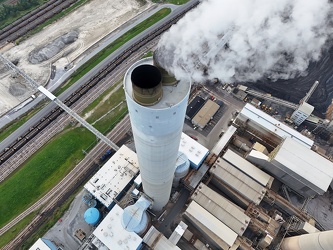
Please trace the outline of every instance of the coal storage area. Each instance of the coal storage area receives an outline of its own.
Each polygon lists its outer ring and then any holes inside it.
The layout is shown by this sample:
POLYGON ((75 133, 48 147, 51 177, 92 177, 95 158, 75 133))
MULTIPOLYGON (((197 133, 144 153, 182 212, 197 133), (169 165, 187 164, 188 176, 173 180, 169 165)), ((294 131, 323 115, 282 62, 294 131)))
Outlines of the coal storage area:
POLYGON ((242 84, 254 89, 263 91, 272 95, 272 96, 280 98, 297 104, 303 98, 313 85, 315 81, 319 80, 319 85, 309 99, 307 102, 315 107, 314 114, 322 118, 325 118, 325 114, 328 107, 332 102, 333 96, 333 45, 331 48, 323 53, 321 59, 316 62, 311 62, 307 70, 307 75, 286 80, 278 80, 273 82, 268 79, 250 83, 242 83, 242 84))

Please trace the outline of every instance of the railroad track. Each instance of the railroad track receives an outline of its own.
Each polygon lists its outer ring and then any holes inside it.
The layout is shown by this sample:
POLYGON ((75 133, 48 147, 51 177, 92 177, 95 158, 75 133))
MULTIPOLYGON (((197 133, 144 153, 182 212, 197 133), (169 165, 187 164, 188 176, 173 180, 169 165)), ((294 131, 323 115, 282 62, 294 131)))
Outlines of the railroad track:
MULTIPOLYGON (((68 97, 64 102, 68 106, 70 107, 76 102, 104 79, 108 74, 112 72, 121 64, 135 52, 140 49, 140 48, 160 35, 165 31, 171 27, 171 25, 178 21, 185 13, 199 4, 199 0, 191 5, 185 10, 167 22, 162 24, 151 32, 146 36, 123 51, 121 55, 118 56, 110 62, 107 66, 94 76, 90 80, 84 84, 77 90, 68 97)), ((63 111, 60 107, 55 107, 49 114, 44 117, 33 126, 27 131, 16 139, 17 140, 0 152, 0 166, 3 167, 4 163, 12 157, 18 151, 44 129, 50 125, 63 111)))
MULTIPOLYGON (((29 224, 26 229, 21 232, 8 244, 2 249, 15 249, 15 247, 19 245, 26 236, 31 233, 33 228, 37 225, 39 221, 44 219, 46 213, 50 210, 54 209, 57 203, 64 198, 68 194, 68 190, 80 184, 79 181, 87 172, 91 172, 90 168, 94 167, 95 162, 97 162, 100 156, 100 152, 104 152, 109 147, 102 142, 99 142, 94 149, 95 150, 90 151, 84 159, 62 180, 48 193, 26 210, 1 229, 0 230, 0 236, 11 228, 30 213, 42 207, 41 211, 39 213, 29 224)), ((113 141, 117 142, 131 129, 128 114, 107 136, 113 141)))
POLYGON ((50 1, 30 12, 26 15, 7 26, 0 31, 0 45, 4 45, 5 43, 14 41, 36 27, 68 7, 78 0, 50 0, 50 1))
MULTIPOLYGON (((46 129, 42 130, 39 134, 36 135, 34 139, 29 141, 25 146, 20 149, 9 159, 1 165, 0 172, 0 183, 4 180, 23 163, 40 148, 46 143, 55 135, 61 131, 68 125, 71 119, 66 113, 62 113, 56 120, 51 122, 46 129)), ((77 113, 81 113, 87 106, 99 96, 112 86, 109 84, 113 81, 115 83, 120 81, 125 70, 117 70, 112 72, 112 75, 109 76, 102 81, 93 89, 89 92, 89 95, 82 96, 82 98, 72 105, 72 109, 77 113)), ((137 60, 146 50, 142 50, 142 53, 140 53, 136 56, 126 59, 131 63, 137 60)))
MULTIPOLYGON (((38 209, 46 203, 51 204, 50 198, 53 200, 52 205, 55 201, 54 195, 57 194, 57 190, 64 193, 69 186, 68 180, 76 180, 74 179, 83 175, 86 171, 87 165, 91 165, 98 161, 101 155, 109 148, 105 143, 99 142, 86 156, 76 167, 76 171, 70 172, 60 183, 48 192, 50 193, 47 194, 34 204, 14 219, 7 224, 7 225, 0 229, 0 236, 7 231, 26 216, 32 212, 38 209), (66 179, 68 181, 63 181, 66 179)), ((127 132, 131 130, 130 120, 128 115, 126 115, 121 122, 117 124, 114 128, 107 136, 109 138, 113 141, 117 142, 121 140, 127 132)), ((67 122, 72 118, 67 114, 65 113, 59 117, 60 121, 54 123, 51 129, 52 133, 54 131, 61 131, 63 126, 66 126, 67 122)), ((99 85, 96 91, 94 91, 94 96, 97 97, 111 86, 110 85, 108 79, 104 81, 104 84, 99 85)), ((76 103, 74 109, 81 111, 89 104, 84 97, 83 99, 76 103)), ((112 78, 115 83, 119 81, 124 73, 124 70, 120 70, 112 74, 112 78)), ((136 56, 132 57, 129 63, 139 60, 137 59, 145 52, 142 52, 136 56)), ((40 139, 44 138, 46 135, 42 135, 40 139)), ((45 130, 45 132, 47 135, 50 133, 45 130)), ((46 207, 52 207, 50 204, 46 207)), ((92 101, 96 98, 94 98, 89 101, 92 101)), ((38 149, 36 146, 35 148, 37 151, 38 149)), ((42 209, 45 210, 46 206, 42 209)), ((41 215, 44 212, 40 212, 41 215)), ((32 226, 30 225, 28 228, 32 226)))

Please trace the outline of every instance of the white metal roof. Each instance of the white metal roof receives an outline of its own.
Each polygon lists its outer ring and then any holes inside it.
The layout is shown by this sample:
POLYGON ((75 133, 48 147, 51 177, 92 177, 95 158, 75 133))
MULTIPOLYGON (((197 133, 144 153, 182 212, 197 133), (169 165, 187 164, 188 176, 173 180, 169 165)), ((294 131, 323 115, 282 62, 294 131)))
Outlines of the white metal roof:
POLYGON ((112 204, 114 197, 115 199, 118 195, 125 187, 130 181, 139 171, 136 153, 134 152, 124 145, 103 165, 103 166, 84 186, 87 190, 103 204, 108 207, 112 204))
POLYGON ((180 151, 185 154, 190 161, 191 162, 195 165, 198 166, 208 154, 208 149, 184 133, 182 133, 179 147, 179 151, 180 151))
POLYGON ((264 112, 258 109, 252 105, 247 103, 244 107, 240 112, 241 115, 246 117, 255 123, 259 124, 264 128, 272 133, 276 134, 277 135, 282 138, 291 137, 308 148, 311 148, 314 142, 310 139, 304 136, 297 131, 291 128, 272 117, 264 112))
POLYGON ((142 240, 140 236, 133 232, 129 232, 122 227, 121 221, 123 213, 123 209, 116 204, 104 219, 94 231, 93 233, 107 248, 112 249, 137 249, 140 244, 141 244, 142 240))
POLYGON ((230 140, 232 136, 233 136, 237 129, 237 128, 231 125, 228 128, 223 135, 219 140, 211 151, 213 153, 216 155, 219 155, 222 150, 227 144, 230 140))
MULTIPOLYGON (((51 246, 49 246, 41 239, 43 238, 39 238, 29 249, 30 250, 55 250, 56 248, 56 246, 55 245, 51 246)), ((53 244, 52 242, 51 244, 53 244)))
POLYGON ((210 170, 210 173, 215 174, 216 178, 223 182, 255 204, 259 205, 264 196, 266 192, 266 188, 261 185, 245 174, 221 158, 218 159, 210 170))
POLYGON ((208 229, 212 232, 229 246, 232 246, 236 240, 238 235, 232 230, 222 222, 197 203, 194 201, 192 201, 184 213, 188 214, 193 217, 206 227, 208 229))
POLYGON ((298 110, 308 115, 309 115, 313 112, 314 108, 313 106, 305 102, 304 102, 299 106, 298 110))
POLYGON ((333 163, 311 150, 293 140, 287 137, 282 144, 273 159, 278 162, 288 169, 285 169, 287 173, 291 171, 302 177, 325 192, 332 181, 333 175, 333 163))
POLYGON ((250 221, 250 217, 244 214, 244 210, 240 208, 216 192, 205 185, 205 184, 201 183, 192 195, 191 198, 222 222, 239 235, 242 236, 248 225, 250 221))
POLYGON ((174 244, 175 245, 176 245, 184 233, 188 226, 182 221, 180 221, 180 222, 169 238, 170 242, 174 244))
POLYGON ((224 159, 236 167, 243 172, 262 185, 266 187, 271 185, 273 180, 273 177, 264 172, 254 165, 252 164, 248 161, 231 150, 229 148, 223 156, 223 160, 224 159))
POLYGON ((161 233, 153 226, 151 226, 151 227, 145 235, 143 239, 144 243, 148 245, 151 249, 158 250, 180 250, 180 248, 178 247, 170 241, 161 233))

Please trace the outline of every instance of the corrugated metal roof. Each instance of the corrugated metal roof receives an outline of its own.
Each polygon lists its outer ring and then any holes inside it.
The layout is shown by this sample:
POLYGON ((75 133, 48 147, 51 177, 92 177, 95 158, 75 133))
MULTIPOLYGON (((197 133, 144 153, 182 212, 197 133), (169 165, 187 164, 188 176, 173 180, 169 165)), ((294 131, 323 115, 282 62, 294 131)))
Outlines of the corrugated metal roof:
POLYGON ((254 165, 234 152, 229 149, 228 149, 224 155, 223 154, 223 159, 224 159, 230 163, 249 176, 260 184, 266 187, 271 185, 273 180, 273 177, 264 172, 254 165))
POLYGON ((309 148, 311 148, 314 142, 310 139, 304 136, 297 131, 289 127, 262 111, 258 109, 252 105, 247 103, 244 107, 240 112, 240 115, 244 116, 249 119, 253 122, 257 124, 259 124, 265 129, 277 135, 282 138, 291 137, 295 140, 301 143, 305 146, 309 148))
MULTIPOLYGON (((213 246, 213 248, 225 250, 229 250, 231 248, 226 243, 204 225, 200 222, 194 217, 185 211, 184 216, 187 220, 191 222, 191 224, 195 226, 199 232, 203 235, 203 237, 208 244, 209 242, 210 250, 213 246)), ((203 244, 200 240, 196 240, 193 245, 196 249, 197 249, 203 250, 207 248, 201 248, 203 244)))
POLYGON ((143 239, 143 242, 147 244, 151 249, 158 250, 179 250, 181 249, 172 243, 161 233, 153 226, 151 226, 151 227, 145 235, 143 239))
POLYGON ((192 201, 184 213, 188 214, 193 217, 201 223, 229 246, 233 245, 237 238, 237 234, 227 226, 215 217, 201 206, 197 203, 194 201, 192 201))
POLYGON ((300 111, 309 115, 313 112, 314 108, 313 106, 305 102, 304 102, 299 106, 298 110, 300 110, 300 111))
POLYGON ((223 135, 219 140, 211 151, 213 153, 216 155, 219 155, 220 153, 230 140, 232 136, 233 136, 237 129, 237 128, 231 125, 228 128, 223 135))
POLYGON ((307 181, 305 184, 318 191, 319 187, 323 192, 327 191, 328 187, 332 181, 333 175, 333 163, 311 150, 293 140, 289 138, 286 138, 275 155, 274 160, 283 165, 284 167, 284 171, 289 174, 295 176, 295 174, 303 178, 307 181))
POLYGON ((201 183, 193 194, 191 198, 213 215, 236 233, 241 236, 242 236, 248 225, 250 221, 250 217, 244 214, 244 210, 235 205, 227 199, 217 193, 205 185, 206 184, 201 183))
POLYGON ((180 221, 179 225, 178 225, 169 238, 169 241, 175 245, 176 245, 184 233, 188 226, 182 221, 180 221))
POLYGON ((229 186, 240 194, 247 199, 257 205, 261 202, 266 192, 266 188, 261 185, 245 174, 221 158, 218 159, 210 170, 210 173, 214 175, 218 179, 229 186))
POLYGON ((218 110, 220 107, 218 104, 209 99, 208 99, 204 106, 200 109, 198 113, 193 117, 192 122, 195 125, 199 126, 200 128, 204 128, 212 118, 218 110))

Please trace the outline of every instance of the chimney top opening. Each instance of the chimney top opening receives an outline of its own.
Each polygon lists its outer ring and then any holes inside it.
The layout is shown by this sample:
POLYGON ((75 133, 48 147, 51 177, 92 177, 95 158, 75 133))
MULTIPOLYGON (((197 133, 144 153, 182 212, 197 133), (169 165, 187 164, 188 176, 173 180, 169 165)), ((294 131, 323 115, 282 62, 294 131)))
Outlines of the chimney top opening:
POLYGON ((131 79, 133 84, 140 88, 146 89, 150 89, 155 87, 161 83, 161 78, 162 80, 161 74, 158 68, 154 66, 150 65, 140 65, 134 69, 131 75, 131 79))

